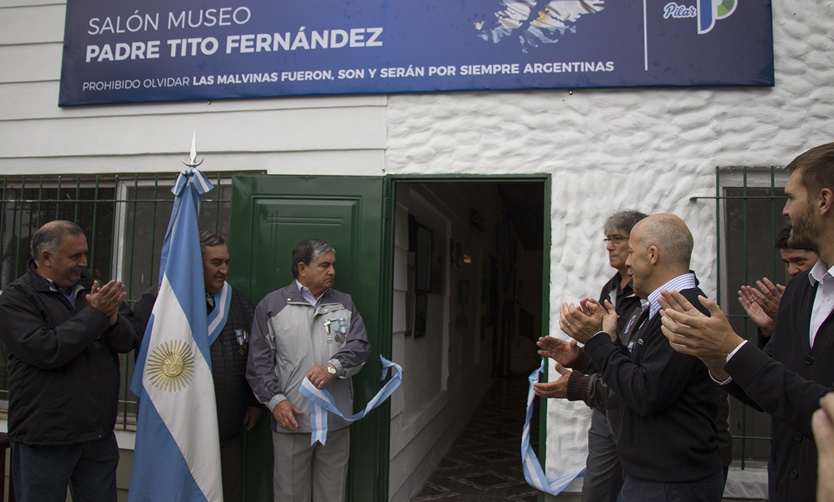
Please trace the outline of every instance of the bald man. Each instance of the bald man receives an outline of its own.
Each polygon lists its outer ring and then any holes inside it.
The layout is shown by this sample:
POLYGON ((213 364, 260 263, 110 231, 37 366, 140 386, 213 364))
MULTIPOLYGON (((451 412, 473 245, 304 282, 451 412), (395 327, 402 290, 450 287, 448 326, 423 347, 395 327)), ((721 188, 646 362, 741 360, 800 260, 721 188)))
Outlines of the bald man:
POLYGON ((648 307, 641 320, 642 324, 626 348, 615 338, 616 315, 612 308, 607 311, 597 302, 585 299, 579 308, 567 303, 562 306, 560 324, 563 331, 582 344, 605 381, 621 399, 620 413, 621 419, 617 445, 625 479, 622 490, 623 500, 644 502, 672 500, 717 502, 721 500, 724 482, 715 421, 722 396, 697 358, 674 352, 662 334, 658 300, 662 289, 676 289, 700 309, 704 310, 696 300, 702 294, 689 268, 694 239, 684 222, 672 213, 649 216, 635 225, 629 237, 627 266, 631 269, 634 293, 648 301, 648 307))

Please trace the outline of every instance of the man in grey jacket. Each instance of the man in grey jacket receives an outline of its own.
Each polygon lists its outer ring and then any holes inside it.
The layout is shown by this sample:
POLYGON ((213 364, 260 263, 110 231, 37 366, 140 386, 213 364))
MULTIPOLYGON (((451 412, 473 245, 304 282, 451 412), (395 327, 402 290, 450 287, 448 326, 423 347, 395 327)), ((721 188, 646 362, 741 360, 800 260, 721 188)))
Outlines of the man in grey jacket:
POLYGON ((307 239, 297 243, 292 252, 292 270, 295 280, 287 286, 269 294, 257 305, 251 330, 247 378, 257 398, 272 411, 273 444, 275 460, 273 480, 275 501, 324 502, 343 500, 344 496, 350 443, 349 422, 328 413, 328 431, 326 444, 312 444, 308 401, 298 392, 305 376, 318 388, 327 388, 334 398, 339 409, 345 413, 353 413, 351 377, 359 371, 370 354, 370 345, 364 323, 350 295, 332 289, 335 274, 336 250, 324 240, 307 239))

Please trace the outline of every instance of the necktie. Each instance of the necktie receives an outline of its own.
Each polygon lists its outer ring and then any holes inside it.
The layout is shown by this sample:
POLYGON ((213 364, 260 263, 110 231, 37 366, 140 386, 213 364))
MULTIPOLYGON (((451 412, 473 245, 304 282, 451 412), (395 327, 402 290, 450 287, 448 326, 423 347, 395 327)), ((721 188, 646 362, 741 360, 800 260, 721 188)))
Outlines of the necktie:
POLYGON ((624 345, 628 346, 635 333, 637 332, 648 317, 650 309, 648 303, 646 303, 639 312, 633 313, 626 326, 626 327, 621 335, 621 340, 624 345))

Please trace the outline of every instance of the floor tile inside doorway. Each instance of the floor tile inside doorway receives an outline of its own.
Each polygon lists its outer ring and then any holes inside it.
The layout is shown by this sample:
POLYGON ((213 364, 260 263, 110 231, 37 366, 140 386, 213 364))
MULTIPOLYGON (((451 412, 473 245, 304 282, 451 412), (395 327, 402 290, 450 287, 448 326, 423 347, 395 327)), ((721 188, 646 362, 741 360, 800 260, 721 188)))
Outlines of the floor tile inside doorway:
MULTIPOLYGON (((521 436, 524 423, 528 382, 525 376, 498 378, 486 395, 449 452, 440 463, 413 502, 438 501, 472 502, 501 501, 524 501, 535 502, 539 492, 525 483, 521 461, 521 436)), ((531 444, 536 445, 538 433, 537 408, 531 430, 531 444)))

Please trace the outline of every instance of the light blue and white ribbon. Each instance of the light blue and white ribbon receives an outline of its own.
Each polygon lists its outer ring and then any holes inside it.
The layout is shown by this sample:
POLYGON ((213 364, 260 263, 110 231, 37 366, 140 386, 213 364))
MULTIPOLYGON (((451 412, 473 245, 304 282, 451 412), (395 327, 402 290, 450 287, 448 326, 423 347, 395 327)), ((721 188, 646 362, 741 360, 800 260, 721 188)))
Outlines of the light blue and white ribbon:
POLYGON ((560 493, 576 478, 584 474, 584 467, 576 472, 569 472, 553 480, 548 480, 536 455, 530 444, 530 426, 533 410, 533 401, 536 397, 533 386, 539 379, 544 370, 545 358, 542 362, 541 366, 530 374, 527 401, 526 417, 522 436, 521 449, 524 477, 529 485, 541 491, 554 496, 560 493))
POLYGON ((224 282, 223 288, 214 294, 215 307, 213 311, 209 314, 207 319, 208 325, 209 345, 213 344, 222 331, 225 326, 228 316, 232 293, 232 287, 226 282, 224 282))
POLYGON ((338 409, 332 396, 326 388, 322 389, 316 388, 306 376, 303 380, 299 392, 308 399, 310 406, 310 421, 312 433, 311 445, 318 441, 322 444, 326 443, 328 424, 328 411, 349 422, 353 422, 362 419, 372 410, 381 404, 399 387, 402 377, 402 369, 399 365, 388 360, 380 354, 380 359, 382 363, 382 372, 380 381, 384 381, 390 369, 394 369, 390 379, 368 403, 363 410, 355 414, 347 416, 338 409))

